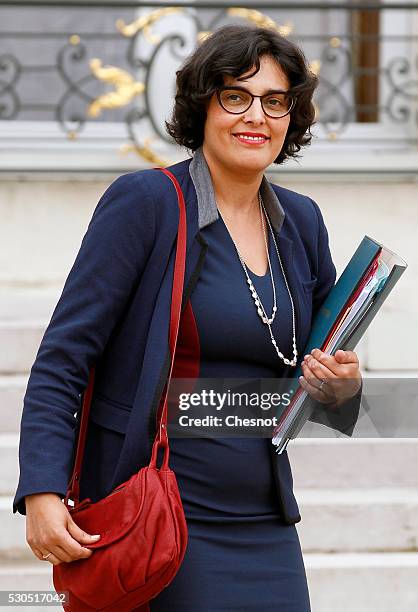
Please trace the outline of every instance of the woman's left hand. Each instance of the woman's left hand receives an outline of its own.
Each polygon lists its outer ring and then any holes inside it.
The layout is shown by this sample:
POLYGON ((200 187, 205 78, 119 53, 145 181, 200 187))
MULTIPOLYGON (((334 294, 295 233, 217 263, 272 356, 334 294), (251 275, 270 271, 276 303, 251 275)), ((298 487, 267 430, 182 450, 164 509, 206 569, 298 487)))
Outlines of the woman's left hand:
POLYGON ((338 350, 334 355, 328 355, 317 349, 313 349, 309 355, 305 355, 304 359, 301 365, 303 374, 299 379, 301 386, 316 400, 325 404, 334 404, 338 406, 355 395, 361 387, 362 379, 359 367, 359 361, 355 352, 351 351, 338 350))

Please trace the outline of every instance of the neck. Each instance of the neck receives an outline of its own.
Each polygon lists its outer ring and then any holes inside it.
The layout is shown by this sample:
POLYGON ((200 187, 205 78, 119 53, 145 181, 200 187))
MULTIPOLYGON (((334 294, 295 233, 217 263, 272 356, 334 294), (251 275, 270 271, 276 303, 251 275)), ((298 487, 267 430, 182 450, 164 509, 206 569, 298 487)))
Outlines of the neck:
POLYGON ((238 217, 252 217, 256 214, 259 215, 258 193, 263 176, 263 171, 255 171, 250 174, 240 173, 224 165, 203 146, 203 151, 205 159, 209 168, 214 189, 216 202, 222 214, 226 213, 229 218, 238 217))

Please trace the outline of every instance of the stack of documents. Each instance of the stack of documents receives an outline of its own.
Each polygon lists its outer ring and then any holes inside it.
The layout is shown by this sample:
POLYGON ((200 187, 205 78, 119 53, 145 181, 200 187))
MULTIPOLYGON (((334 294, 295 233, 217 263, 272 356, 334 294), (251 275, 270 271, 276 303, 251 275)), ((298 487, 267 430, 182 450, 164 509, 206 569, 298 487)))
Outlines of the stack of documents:
MULTIPOLYGON (((368 236, 365 236, 342 274, 322 305, 313 322, 310 337, 302 355, 310 353, 313 348, 319 348, 324 352, 331 355, 340 349, 353 350, 363 335, 381 306, 408 265, 397 255, 368 236)), ((298 367, 292 389, 293 395, 292 401, 280 417, 279 422, 274 431, 272 441, 277 447, 276 452, 282 453, 290 439, 295 438, 313 410, 314 404, 308 394, 297 382, 302 370, 298 367)))

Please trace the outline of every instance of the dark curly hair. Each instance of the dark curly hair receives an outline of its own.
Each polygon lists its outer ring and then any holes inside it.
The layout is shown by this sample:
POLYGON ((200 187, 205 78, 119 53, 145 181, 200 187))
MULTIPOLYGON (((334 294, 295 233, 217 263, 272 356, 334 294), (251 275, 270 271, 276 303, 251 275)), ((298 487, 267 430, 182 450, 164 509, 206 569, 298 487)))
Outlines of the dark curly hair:
POLYGON ((310 144, 312 137, 310 129, 314 122, 315 112, 312 102, 313 93, 318 83, 318 79, 309 69, 305 56, 299 47, 272 29, 250 26, 231 25, 218 28, 200 45, 177 72, 175 103, 171 120, 165 122, 167 131, 178 144, 194 152, 203 144, 206 115, 206 104, 218 88, 224 85, 224 76, 228 75, 237 78, 255 67, 254 75, 260 68, 260 56, 269 55, 276 59, 288 79, 291 94, 297 97, 296 105, 292 110, 286 137, 281 151, 274 163, 279 164, 291 157, 300 157, 296 154, 302 147, 310 144))

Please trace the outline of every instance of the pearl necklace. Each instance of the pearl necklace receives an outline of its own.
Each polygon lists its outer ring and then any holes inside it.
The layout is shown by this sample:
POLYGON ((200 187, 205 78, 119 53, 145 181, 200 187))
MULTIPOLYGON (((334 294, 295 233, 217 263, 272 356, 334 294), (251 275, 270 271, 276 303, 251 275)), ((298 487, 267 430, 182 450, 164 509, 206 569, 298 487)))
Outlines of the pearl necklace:
MULTIPOLYGON (((271 317, 267 316, 264 306, 248 274, 247 267, 241 255, 235 242, 230 233, 230 236, 235 247, 240 261, 247 279, 249 290, 253 298, 257 312, 264 324, 268 325, 268 327, 272 343, 280 359, 282 359, 285 365, 296 366, 298 353, 296 344, 294 304, 288 284, 271 224, 263 203, 260 192, 259 191, 258 196, 260 215, 269 268, 273 292, 273 307, 271 317), (263 215, 263 210, 266 217, 273 240, 278 259, 285 283, 290 300, 292 313, 293 351, 293 359, 285 358, 283 354, 279 349, 271 329, 271 325, 275 317, 277 310, 276 294, 274 278, 270 259, 263 215)), ((219 215, 223 218, 218 208, 219 215)))

